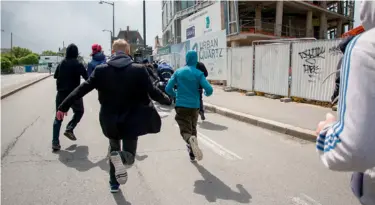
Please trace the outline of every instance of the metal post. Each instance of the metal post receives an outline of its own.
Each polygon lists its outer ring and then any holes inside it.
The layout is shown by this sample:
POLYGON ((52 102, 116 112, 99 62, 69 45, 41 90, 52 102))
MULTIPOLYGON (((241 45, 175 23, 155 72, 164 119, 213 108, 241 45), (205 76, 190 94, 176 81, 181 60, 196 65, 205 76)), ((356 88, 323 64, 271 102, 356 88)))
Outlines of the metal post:
POLYGON ((112 53, 112 40, 113 34, 110 30, 110 47, 112 53))
MULTIPOLYGON (((112 5, 113 9, 113 27, 112 36, 114 40, 115 30, 115 4, 113 1, 112 5)), ((111 40, 111 45, 112 43, 112 38, 111 40)))
POLYGON ((147 46, 146 45, 146 2, 147 1, 143 0, 143 31, 144 45, 145 50, 147 46))
POLYGON ((13 44, 13 33, 11 31, 11 52, 12 54, 13 44))

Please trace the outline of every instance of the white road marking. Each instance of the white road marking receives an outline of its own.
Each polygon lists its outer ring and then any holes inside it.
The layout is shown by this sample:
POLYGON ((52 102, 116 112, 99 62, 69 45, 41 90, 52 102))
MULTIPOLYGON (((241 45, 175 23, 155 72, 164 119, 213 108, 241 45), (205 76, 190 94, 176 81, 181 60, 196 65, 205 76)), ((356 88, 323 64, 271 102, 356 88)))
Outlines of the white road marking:
POLYGON ((293 204, 296 205, 322 205, 322 204, 318 202, 311 197, 303 193, 302 194, 301 192, 300 197, 293 197, 292 200, 293 204))
MULTIPOLYGON (((202 142, 205 145, 217 154, 229 160, 241 160, 242 158, 240 156, 229 150, 224 147, 211 139, 207 136, 199 132, 198 133, 198 141, 202 142)), ((173 124, 177 127, 179 126, 177 124, 173 124)))

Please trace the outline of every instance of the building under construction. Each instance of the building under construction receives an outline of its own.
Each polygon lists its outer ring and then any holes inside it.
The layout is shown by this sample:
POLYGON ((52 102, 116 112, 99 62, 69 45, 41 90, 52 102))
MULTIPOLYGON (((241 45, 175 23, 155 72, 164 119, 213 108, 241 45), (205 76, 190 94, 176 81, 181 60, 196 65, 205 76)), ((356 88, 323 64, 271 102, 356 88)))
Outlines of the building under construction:
MULTIPOLYGON (((353 28, 354 18, 354 0, 338 1, 299 1, 295 0, 287 1, 238 1, 221 1, 221 7, 222 29, 227 29, 227 36, 228 46, 237 46, 250 45, 253 40, 260 40, 284 38, 291 38, 314 37, 317 39, 338 38, 346 31, 353 28)), ((164 46, 181 42, 181 24, 181 20, 204 9, 218 1, 197 0, 195 1, 162 1, 162 24, 163 34, 162 41, 164 46)))
POLYGON ((338 38, 346 31, 353 28, 354 18, 354 1, 233 1, 227 3, 226 8, 227 12, 226 19, 227 25, 228 43, 231 47, 246 45, 250 45, 253 40, 259 40, 285 38, 294 38, 313 37, 317 39, 338 38))

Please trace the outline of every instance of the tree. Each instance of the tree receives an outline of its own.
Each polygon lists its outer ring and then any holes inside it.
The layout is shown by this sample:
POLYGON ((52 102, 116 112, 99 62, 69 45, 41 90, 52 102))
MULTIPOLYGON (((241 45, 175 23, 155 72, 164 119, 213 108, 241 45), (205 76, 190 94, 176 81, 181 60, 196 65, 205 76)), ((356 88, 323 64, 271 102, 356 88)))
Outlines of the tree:
POLYGON ((28 55, 19 59, 19 63, 23 65, 34 65, 39 63, 38 55, 33 53, 32 53, 28 55))
POLYGON ((56 52, 49 50, 45 50, 47 51, 44 51, 40 54, 43 56, 56 56, 60 55, 56 52))
POLYGON ((8 73, 13 73, 12 64, 12 62, 7 58, 2 57, 1 60, 1 73, 10 74, 8 73))
POLYGON ((32 51, 26 48, 17 47, 13 47, 11 53, 17 58, 21 58, 26 56, 33 53, 32 52, 32 51))

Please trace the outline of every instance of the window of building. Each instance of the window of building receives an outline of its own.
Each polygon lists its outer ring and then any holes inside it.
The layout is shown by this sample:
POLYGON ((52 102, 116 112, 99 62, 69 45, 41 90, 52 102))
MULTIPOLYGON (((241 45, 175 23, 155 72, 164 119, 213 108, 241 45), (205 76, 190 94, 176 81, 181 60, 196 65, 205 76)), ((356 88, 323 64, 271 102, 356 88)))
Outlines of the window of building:
POLYGON ((190 1, 183 1, 185 0, 181 1, 181 10, 183 10, 187 8, 188 8, 188 2, 190 1))
POLYGON ((195 5, 195 1, 189 1, 187 2, 188 8, 189 8, 195 5))

